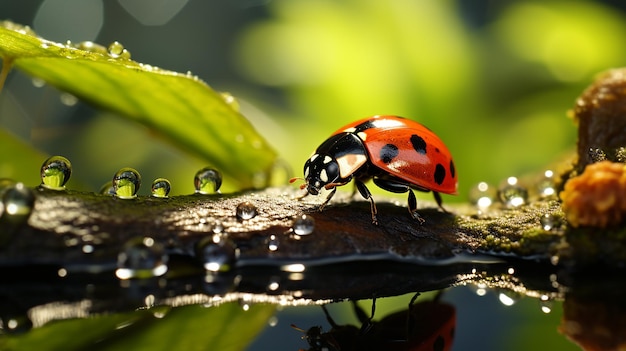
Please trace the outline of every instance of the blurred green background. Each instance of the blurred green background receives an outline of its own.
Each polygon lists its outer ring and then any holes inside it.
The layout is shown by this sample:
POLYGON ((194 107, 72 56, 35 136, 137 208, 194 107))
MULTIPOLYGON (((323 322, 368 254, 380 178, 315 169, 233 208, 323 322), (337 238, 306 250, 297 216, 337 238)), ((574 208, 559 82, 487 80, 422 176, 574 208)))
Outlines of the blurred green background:
MULTIPOLYGON (((92 40, 105 45, 118 40, 130 51, 134 60, 180 72, 192 71, 218 91, 228 91, 238 99, 243 112, 299 176, 304 161, 329 133, 352 120, 376 114, 395 114, 412 118, 430 127, 443 139, 455 158, 460 179, 460 197, 445 197, 443 202, 464 201, 468 190, 481 180, 496 184, 507 176, 539 171, 573 151, 577 129, 565 114, 597 73, 626 63, 624 4, 618 1, 509 1, 311 0, 236 0, 230 1, 170 0, 56 0, 28 1, 0 2, 1 17, 32 26, 39 35, 58 42, 92 40)), ((193 173, 207 162, 191 157, 158 139, 147 129, 75 101, 51 87, 41 85, 18 72, 12 72, 0 97, 0 126, 30 145, 0 151, 0 177, 16 178, 32 185, 39 183, 38 166, 48 154, 61 154, 72 160, 74 172, 68 187, 95 191, 121 167, 134 166, 146 180, 164 176, 173 182, 172 195, 193 192, 193 173), (22 162, 7 162, 4 155, 19 150, 27 155, 22 162)), ((226 182, 225 191, 237 190, 226 182)))
MULTIPOLYGON (((343 124, 374 114, 395 114, 412 118, 432 128, 446 143, 454 156, 460 178, 460 198, 446 197, 445 201, 463 201, 470 187, 480 181, 496 183, 508 176, 540 171, 573 148, 576 129, 565 113, 597 72, 622 65, 626 57, 622 37, 626 30, 623 10, 603 2, 527 1, 348 1, 262 0, 214 1, 152 1, 47 0, 0 4, 2 17, 32 26, 41 36, 58 42, 91 40, 106 45, 118 39, 132 54, 132 59, 179 72, 192 71, 219 91, 228 91, 238 98, 243 112, 294 170, 294 175, 300 175, 303 162, 327 135, 343 124)), ((35 87, 28 77, 12 72, 0 100, 0 125, 46 154, 65 154, 74 164, 73 186, 96 191, 119 167, 134 166, 147 180, 162 176, 172 179, 174 195, 193 192, 192 174, 207 162, 183 154, 143 128, 68 99, 51 87, 35 87)), ((18 165, 0 161, 0 176, 16 177, 37 184, 37 174, 18 165)))

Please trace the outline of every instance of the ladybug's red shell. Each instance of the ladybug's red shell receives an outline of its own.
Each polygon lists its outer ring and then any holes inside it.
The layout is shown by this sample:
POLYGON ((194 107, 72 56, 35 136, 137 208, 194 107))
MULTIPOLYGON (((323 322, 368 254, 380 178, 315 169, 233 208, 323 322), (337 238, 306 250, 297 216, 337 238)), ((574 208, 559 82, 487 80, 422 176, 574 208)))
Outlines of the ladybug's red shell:
POLYGON ((333 135, 344 133, 355 133, 362 141, 369 155, 369 161, 375 166, 394 176, 414 185, 422 190, 438 192, 449 194, 456 194, 458 181, 454 164, 450 152, 440 138, 425 126, 415 121, 395 116, 375 116, 353 122, 337 130, 333 135))

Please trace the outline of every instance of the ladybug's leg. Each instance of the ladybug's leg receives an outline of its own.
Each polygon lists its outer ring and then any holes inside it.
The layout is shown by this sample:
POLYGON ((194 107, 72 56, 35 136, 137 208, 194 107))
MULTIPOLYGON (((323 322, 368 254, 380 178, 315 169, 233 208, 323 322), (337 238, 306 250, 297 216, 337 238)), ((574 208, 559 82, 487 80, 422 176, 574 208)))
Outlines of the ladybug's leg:
POLYGON ((419 214, 417 210, 417 201, 415 196, 410 186, 402 182, 391 179, 377 178, 372 179, 376 185, 385 190, 396 193, 403 193, 408 192, 408 209, 410 214, 414 219, 418 220, 420 224, 424 223, 425 221, 419 214))
POLYGON ((407 328, 406 333, 406 341, 409 341, 412 334, 412 332, 415 328, 415 324, 416 322, 415 317, 412 312, 413 306, 418 297, 421 295, 418 291, 411 299, 408 306, 407 320, 406 323, 407 328))
POLYGON ((327 309, 325 305, 321 305, 321 306, 326 317, 327 321, 331 326, 331 327, 335 329, 339 327, 339 326, 333 319, 327 309))
POLYGON ((441 196, 438 192, 434 192, 433 190, 433 194, 435 199, 438 206, 443 212, 448 213, 448 212, 442 205, 442 200, 441 196))
POLYGON ((331 191, 323 203, 320 205, 319 209, 320 213, 323 209, 332 198, 335 194, 336 191, 336 187, 333 187, 331 191))
POLYGON ((371 207, 371 215, 373 224, 378 225, 377 216, 377 209, 374 201, 369 190, 361 180, 355 179, 355 183, 356 187, 359 192, 365 199, 369 200, 371 207))
POLYGON ((353 310, 361 324, 359 335, 363 335, 367 333, 372 329, 373 325, 372 320, 375 313, 376 300, 375 296, 372 300, 372 304, 371 315, 368 317, 363 309, 357 304, 355 300, 352 300, 353 310))

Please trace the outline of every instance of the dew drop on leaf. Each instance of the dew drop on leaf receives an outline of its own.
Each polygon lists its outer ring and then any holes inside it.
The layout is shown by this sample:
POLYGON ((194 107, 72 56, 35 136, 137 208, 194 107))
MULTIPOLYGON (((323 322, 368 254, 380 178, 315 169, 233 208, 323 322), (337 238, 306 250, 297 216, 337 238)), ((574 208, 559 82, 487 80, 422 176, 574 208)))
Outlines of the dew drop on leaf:
POLYGON ((139 173, 134 168, 126 167, 121 169, 115 174, 113 178, 112 183, 114 190, 115 195, 119 198, 124 199, 130 199, 135 198, 141 184, 141 177, 139 173))
POLYGON ((83 41, 75 45, 75 47, 81 50, 97 53, 104 54, 104 55, 108 54, 108 49, 105 47, 99 44, 95 43, 91 41, 83 41))
POLYGON ((194 178, 194 182, 195 192, 201 194, 207 194, 218 193, 222 183, 222 176, 220 172, 210 167, 206 167, 201 169, 195 174, 194 178))
POLYGON ((121 58, 130 59, 130 54, 120 42, 116 41, 115 41, 109 45, 107 49, 109 55, 113 58, 121 58), (129 54, 125 54, 126 51, 129 54), (129 57, 124 57, 127 55, 129 57))
POLYGON ((153 197, 162 198, 167 198, 169 194, 171 189, 171 185, 170 181, 164 178, 158 178, 153 181, 151 188, 151 194, 153 197))
POLYGON ((62 156, 52 156, 43 162, 41 169, 41 177, 42 181, 41 185, 46 188, 56 190, 61 190, 65 189, 65 185, 71 176, 72 168, 70 161, 66 158, 62 156))
POLYGON ((240 106, 238 101, 237 100, 231 93, 227 92, 220 93, 225 103, 226 102, 234 111, 239 112, 240 110, 240 106))
POLYGON ((67 93, 61 93, 60 96, 60 100, 63 105, 69 106, 73 106, 77 104, 78 102, 78 98, 75 96, 71 94, 67 93))
POLYGON ((31 83, 32 81, 33 86, 37 88, 41 88, 45 86, 46 83, 45 80, 38 78, 32 78, 31 83))

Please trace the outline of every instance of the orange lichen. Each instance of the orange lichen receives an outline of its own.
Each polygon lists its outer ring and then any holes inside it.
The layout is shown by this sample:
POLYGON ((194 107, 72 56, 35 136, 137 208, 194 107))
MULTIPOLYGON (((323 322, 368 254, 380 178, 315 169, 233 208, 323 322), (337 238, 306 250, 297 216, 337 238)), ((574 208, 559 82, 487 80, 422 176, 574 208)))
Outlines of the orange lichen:
POLYGON ((568 221, 573 227, 588 226, 604 228, 621 223, 626 213, 626 168, 626 164, 602 161, 587 166, 582 174, 567 181, 560 196, 563 203, 562 207, 568 221))

